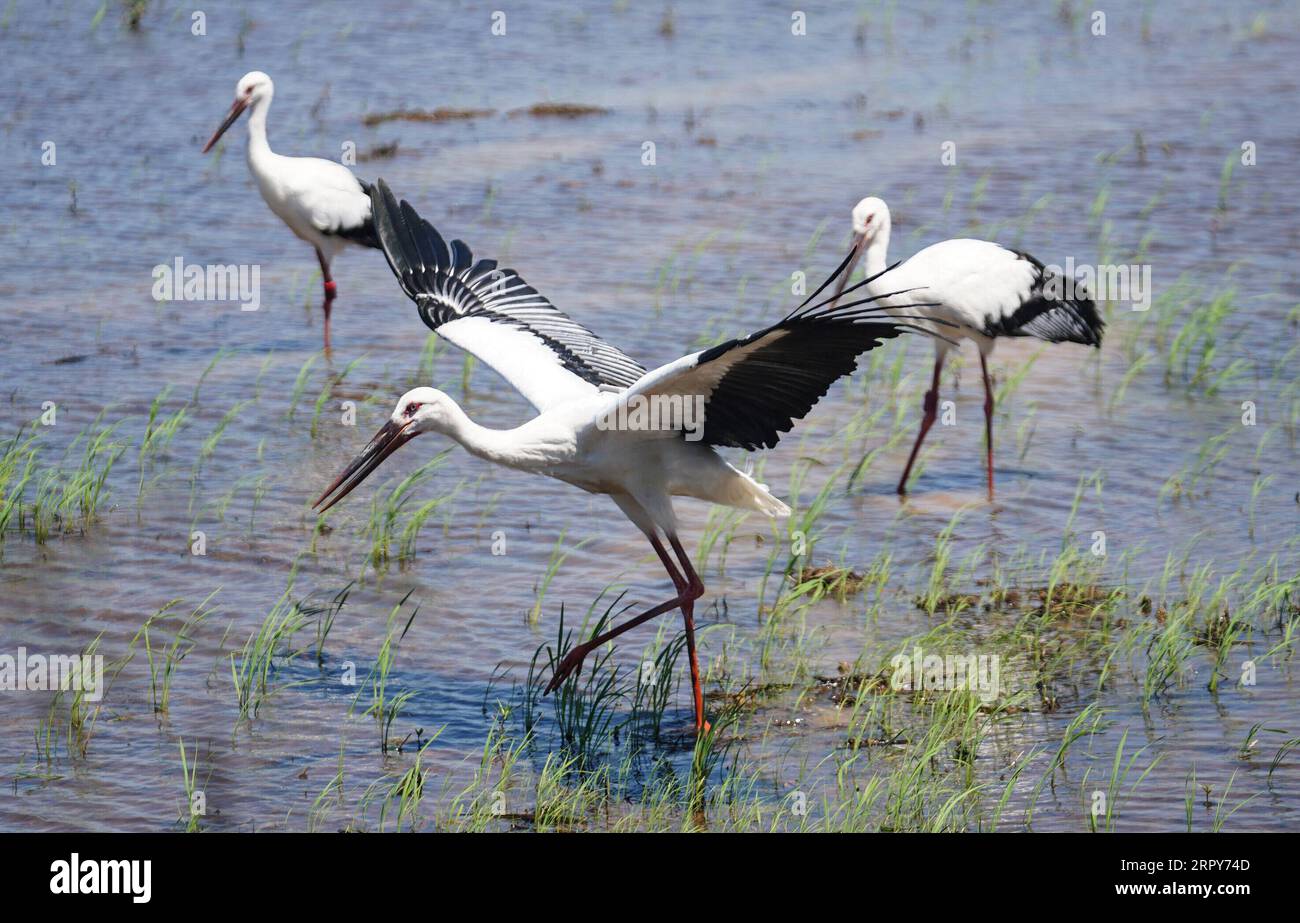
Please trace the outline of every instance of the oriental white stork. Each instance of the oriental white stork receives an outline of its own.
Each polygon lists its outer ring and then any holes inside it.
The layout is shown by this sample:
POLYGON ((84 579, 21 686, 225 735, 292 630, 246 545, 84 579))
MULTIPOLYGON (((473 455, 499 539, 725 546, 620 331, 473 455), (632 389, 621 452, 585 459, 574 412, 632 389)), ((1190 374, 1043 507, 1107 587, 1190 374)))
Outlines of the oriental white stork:
POLYGON ((885 202, 876 196, 862 199, 852 211, 853 239, 850 269, 840 279, 835 296, 861 288, 868 294, 882 299, 890 312, 946 322, 944 337, 934 337, 935 359, 931 386, 925 395, 920 429, 897 487, 898 495, 905 495, 910 473, 921 445, 936 417, 941 369, 948 350, 963 338, 973 340, 979 351, 985 396, 987 488, 990 500, 994 492, 992 420, 994 401, 986 360, 998 338, 1031 336, 1052 343, 1071 342, 1100 347, 1104 323, 1080 282, 1062 279, 1029 254, 977 239, 951 239, 928 246, 909 259, 890 268, 887 287, 878 280, 886 270, 892 216, 885 202), (845 289, 853 265, 865 254, 865 280, 845 289), (907 290, 897 296, 884 294, 884 287, 907 290))
POLYGON ((324 292, 324 349, 330 350, 330 312, 338 290, 329 269, 335 256, 348 245, 378 248, 371 215, 368 184, 356 178, 346 166, 326 159, 282 156, 272 151, 267 140, 266 120, 275 89, 269 75, 255 70, 244 75, 237 84, 234 102, 226 117, 202 149, 205 155, 245 111, 249 111, 248 165, 266 204, 298 237, 313 246, 321 268, 324 292))
POLYGON ((672 498, 681 495, 783 518, 790 509, 761 484, 723 459, 715 447, 769 448, 815 405, 835 380, 854 371, 857 357, 911 327, 896 319, 881 321, 873 298, 832 307, 828 300, 812 303, 835 278, 833 274, 809 299, 776 324, 649 371, 555 308, 512 269, 498 269, 495 260, 476 261, 461 240, 449 243, 405 201, 399 204, 381 179, 371 193, 378 237, 395 275, 428 326, 496 371, 531 403, 538 414, 514 429, 496 430, 474 423, 449 395, 424 386, 403 394, 385 425, 314 503, 323 513, 357 486, 397 449, 422 433, 442 433, 482 459, 517 470, 549 476, 596 494, 606 494, 647 538, 676 588, 673 598, 575 646, 555 668, 546 693, 558 688, 590 651, 651 618, 680 608, 684 619, 697 731, 706 728, 692 610, 705 589, 678 536, 672 498), (621 412, 628 407, 669 407, 659 416, 621 412), (693 426, 681 408, 693 404, 703 411, 693 426))

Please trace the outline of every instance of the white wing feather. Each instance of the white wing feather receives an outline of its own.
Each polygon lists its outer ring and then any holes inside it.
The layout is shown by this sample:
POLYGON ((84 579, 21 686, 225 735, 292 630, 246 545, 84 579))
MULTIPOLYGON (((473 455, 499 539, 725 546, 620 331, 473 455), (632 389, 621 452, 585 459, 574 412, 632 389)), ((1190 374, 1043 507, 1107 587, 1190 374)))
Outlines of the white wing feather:
POLYGON ((578 376, 559 363, 555 354, 545 343, 525 327, 515 327, 495 322, 485 316, 467 316, 440 325, 435 330, 441 337, 474 356, 500 375, 540 412, 570 400, 593 396, 601 392, 596 386, 578 376))

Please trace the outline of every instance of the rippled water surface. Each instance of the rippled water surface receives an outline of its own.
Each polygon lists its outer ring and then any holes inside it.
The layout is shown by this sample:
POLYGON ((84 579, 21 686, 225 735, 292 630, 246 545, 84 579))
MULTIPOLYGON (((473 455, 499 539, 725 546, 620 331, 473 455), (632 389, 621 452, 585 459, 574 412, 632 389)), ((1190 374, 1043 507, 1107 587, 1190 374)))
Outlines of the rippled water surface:
MULTIPOLYGON (((1187 635, 1297 575, 1297 290, 1300 33, 1294 4, 1155 3, 1112 12, 1100 37, 1080 4, 857 3, 809 13, 806 36, 792 36, 789 5, 751 4, 742 11, 602 3, 583 13, 540 4, 509 11, 506 36, 491 35, 490 11, 469 5, 255 3, 207 10, 206 36, 192 36, 189 9, 152 3, 135 32, 112 3, 12 3, 0 19, 0 154, 7 169, 0 226, 0 384, 6 441, 57 404, 56 426, 37 428, 42 464, 77 467, 89 427, 115 422, 124 451, 111 470, 97 522, 43 542, 11 526, 0 563, 0 652, 76 653, 97 641, 115 676, 83 750, 68 741, 68 700, 8 690, 0 714, 0 824, 6 829, 175 829, 185 792, 178 740, 198 756, 209 830, 304 829, 321 790, 343 768, 345 797, 323 826, 375 825, 363 795, 409 768, 412 752, 381 754, 376 726, 338 678, 351 662, 364 680, 397 613, 391 685, 412 695, 393 725, 396 739, 438 737, 422 758, 440 793, 466 785, 502 702, 518 704, 534 650, 580 620, 609 585, 648 606, 672 593, 644 542, 608 500, 450 453, 418 484, 411 507, 441 496, 406 560, 369 568, 371 500, 387 492, 379 475, 340 506, 322 531, 308 505, 414 383, 441 386, 485 426, 516 426, 531 409, 490 372, 443 346, 422 366, 427 333, 378 253, 353 249, 338 259, 333 355, 323 357, 315 259, 262 204, 244 162, 242 123, 214 155, 199 155, 243 72, 261 68, 277 81, 269 135, 278 152, 335 157, 354 143, 362 178, 382 177, 440 228, 514 267, 557 304, 650 367, 775 320, 792 305, 791 272, 819 280, 845 253, 851 205, 872 193, 892 204, 895 259, 948 236, 986 236, 1053 262, 1150 264, 1156 299, 1147 313, 1114 302, 1103 350, 1016 341, 997 349, 999 485, 996 503, 984 498, 979 372, 970 351, 943 378, 956 421, 931 433, 914 494, 904 505, 893 495, 930 371, 928 345, 888 343, 759 463, 764 481, 804 513, 827 484, 811 563, 889 569, 881 588, 780 609, 787 527, 679 502, 687 548, 710 544, 700 617, 712 712, 749 683, 730 752, 762 804, 781 805, 793 789, 835 801, 836 768, 852 757, 850 720, 815 677, 875 671, 914 646, 1000 655, 1017 705, 999 716, 971 761, 994 802, 1009 787, 1001 827, 1088 830, 1091 792, 1108 787, 1122 746, 1118 829, 1185 829, 1210 829, 1300 828, 1300 757, 1273 758, 1300 730, 1293 648, 1294 596, 1255 607, 1213 690, 1214 648, 1190 640, 1174 681, 1146 695, 1155 621, 1198 599, 1187 635), (352 584, 316 664, 313 618, 254 721, 240 723, 230 660, 284 594, 322 604, 352 584), (152 268, 184 261, 259 265, 262 306, 153 300, 152 268), (992 605, 999 588, 1036 589, 1080 577, 1121 595, 1112 610, 1029 630, 1025 607, 992 605), (169 708, 155 712, 142 625, 169 602, 183 618, 212 596, 171 681, 169 708), (443 107, 494 109, 480 119, 363 124, 366 114, 443 107), (188 409, 170 444, 141 460, 139 442, 158 394, 161 418, 188 409), (1083 633, 1078 660, 1036 692, 1034 659, 1083 633), (944 591, 980 597, 955 615, 918 606, 942 558, 944 591), (1087 706, 1090 730, 1055 772, 1048 765, 1069 726, 1087 706), (540 102, 581 103, 606 113, 543 119, 518 111, 540 102), (206 555, 189 553, 194 530, 205 533, 206 555), (363 159, 393 141, 393 156, 363 159)), ((689 767, 689 695, 676 690, 656 752, 679 770, 689 767)), ((623 636, 613 659, 632 668, 678 627, 672 620, 623 636)), ((386 464, 389 489, 448 446, 425 436, 386 464)), ((889 772, 898 743, 856 750, 862 778, 889 772)), ((545 721, 524 765, 538 772, 553 744, 545 721)))

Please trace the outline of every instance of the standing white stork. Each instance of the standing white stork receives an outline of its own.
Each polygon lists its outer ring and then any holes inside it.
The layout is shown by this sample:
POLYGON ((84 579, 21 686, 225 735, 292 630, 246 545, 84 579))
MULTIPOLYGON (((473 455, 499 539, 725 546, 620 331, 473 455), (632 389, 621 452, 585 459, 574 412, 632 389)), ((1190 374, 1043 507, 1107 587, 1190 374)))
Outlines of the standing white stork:
POLYGON ((886 271, 891 218, 886 202, 875 196, 862 199, 852 210, 853 242, 850 267, 838 283, 835 297, 862 287, 867 294, 884 300, 891 312, 946 322, 945 332, 955 338, 934 337, 935 359, 931 386, 925 395, 920 429, 897 487, 897 494, 905 495, 909 476, 921 445, 936 417, 941 369, 948 350, 963 338, 974 340, 979 351, 985 396, 987 482, 989 498, 993 498, 994 480, 992 423, 994 399, 986 361, 997 338, 1030 336, 1053 343, 1069 341, 1100 348, 1104 323, 1079 282, 1074 285, 1079 297, 1065 297, 1070 288, 1032 256, 985 240, 951 239, 931 245, 889 270, 889 286, 907 290, 897 295, 885 295, 878 277, 886 271), (844 288, 854 265, 865 253, 865 280, 844 288))
POLYGON ((227 116, 202 149, 205 155, 246 109, 249 113, 248 166, 268 207, 300 238, 314 247, 321 268, 324 291, 324 349, 330 350, 330 312, 338 290, 329 268, 335 256, 348 245, 377 248, 368 193, 371 188, 340 163, 319 158, 281 156, 272 151, 267 140, 266 120, 275 89, 269 75, 255 70, 244 75, 237 83, 235 100, 227 116))
POLYGON ((510 468, 548 476, 610 498, 647 538, 675 586, 676 596, 577 646, 557 665, 546 692, 558 688, 590 651, 651 618, 680 608, 684 619, 697 731, 706 727, 694 632, 693 606, 705 589, 678 537, 672 497, 686 496, 782 518, 790 509, 754 479, 725 461, 714 448, 727 445, 752 450, 774 446, 836 381, 854 370, 857 356, 900 334, 909 324, 875 320, 879 308, 860 301, 837 307, 811 302, 833 281, 834 274, 802 305, 773 326, 686 356, 651 372, 562 313, 511 269, 498 270, 495 260, 477 261, 461 240, 449 244, 404 201, 399 205, 382 179, 371 193, 378 237, 395 275, 428 326, 496 371, 534 406, 538 414, 517 428, 496 431, 477 424, 446 393, 424 386, 403 394, 386 424, 312 505, 324 512, 355 488, 400 446, 427 431, 447 435, 475 456, 510 468), (671 408, 657 420, 621 411, 656 406, 671 408), (684 400, 703 410, 696 429, 681 411, 684 400), (661 533, 672 547, 676 563, 665 548, 661 533))

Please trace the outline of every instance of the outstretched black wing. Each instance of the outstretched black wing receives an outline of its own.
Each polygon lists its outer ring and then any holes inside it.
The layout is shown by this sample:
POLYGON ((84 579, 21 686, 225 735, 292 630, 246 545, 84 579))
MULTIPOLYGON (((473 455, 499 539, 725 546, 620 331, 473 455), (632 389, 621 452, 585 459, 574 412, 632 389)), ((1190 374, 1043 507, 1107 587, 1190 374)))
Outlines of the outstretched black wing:
POLYGON ((438 334, 492 367, 540 411, 563 401, 607 390, 623 390, 646 373, 638 363, 557 309, 511 269, 500 269, 494 260, 475 260, 469 248, 459 240, 448 242, 404 200, 400 205, 382 179, 370 191, 374 221, 379 242, 404 291, 416 302, 422 320, 438 334))
MULTIPOLYGON (((918 330, 902 318, 880 319, 884 307, 874 303, 899 292, 834 305, 831 298, 809 306, 848 267, 852 253, 813 295, 778 323, 743 338, 734 339, 686 357, 650 372, 624 395, 676 395, 703 398, 702 442, 706 445, 739 447, 750 450, 773 447, 827 392, 832 382, 855 371, 858 356, 909 330, 918 330)), ((881 273, 847 290, 851 291, 885 274, 881 273)))

